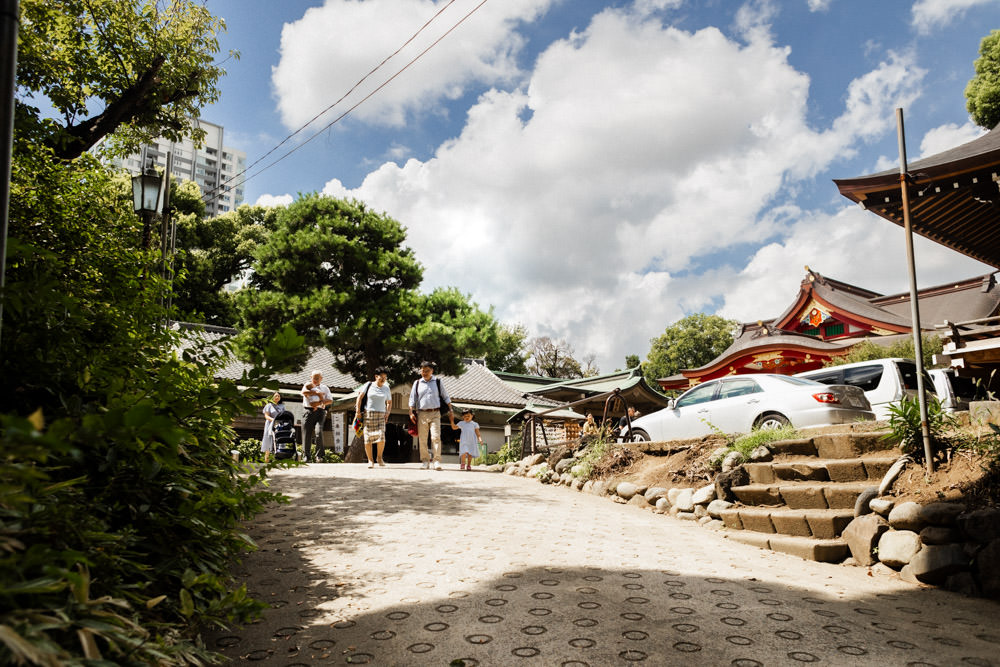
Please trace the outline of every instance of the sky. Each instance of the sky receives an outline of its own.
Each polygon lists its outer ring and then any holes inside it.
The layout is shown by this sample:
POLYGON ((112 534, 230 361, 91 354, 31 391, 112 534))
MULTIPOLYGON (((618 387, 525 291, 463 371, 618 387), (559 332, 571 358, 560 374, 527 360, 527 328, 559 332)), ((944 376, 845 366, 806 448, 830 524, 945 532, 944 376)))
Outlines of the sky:
MULTIPOLYGON (((1000 27, 1000 0, 442 0, 206 0, 209 9, 227 23, 220 47, 241 53, 226 62, 220 97, 201 117, 225 127, 225 144, 245 151, 251 164, 295 132, 280 148, 248 171, 246 202, 280 206, 312 191, 361 200, 400 221, 424 272, 423 290, 454 285, 506 324, 522 324, 531 335, 567 340, 578 360, 593 354, 602 373, 625 367, 625 355, 647 356, 651 340, 683 316, 704 311, 746 322, 772 319, 793 302, 806 268, 886 294, 908 290, 903 230, 839 196, 833 180, 899 167, 895 108, 903 108, 909 162, 971 140, 985 132, 971 123, 963 98, 983 36, 1000 27)), ((933 286, 989 272, 992 268, 918 237, 915 247, 919 287, 933 286)))

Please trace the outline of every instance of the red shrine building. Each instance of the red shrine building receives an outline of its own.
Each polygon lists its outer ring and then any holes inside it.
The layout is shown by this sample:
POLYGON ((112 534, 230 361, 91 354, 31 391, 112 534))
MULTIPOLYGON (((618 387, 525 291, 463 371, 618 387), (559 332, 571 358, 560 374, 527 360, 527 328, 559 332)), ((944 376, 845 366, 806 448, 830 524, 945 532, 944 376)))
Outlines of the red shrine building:
MULTIPOLYGON (((699 368, 683 369, 679 374, 656 380, 663 390, 683 390, 707 380, 729 375, 760 373, 792 374, 822 367, 834 357, 846 354, 850 347, 865 339, 887 344, 911 335, 910 292, 887 295, 826 277, 806 267, 806 274, 796 298, 782 314, 773 320, 741 325, 735 333, 733 344, 715 359, 699 368)), ((1000 294, 995 275, 991 273, 957 282, 918 290, 921 330, 932 333, 936 323, 973 321, 1000 315, 1000 294)))

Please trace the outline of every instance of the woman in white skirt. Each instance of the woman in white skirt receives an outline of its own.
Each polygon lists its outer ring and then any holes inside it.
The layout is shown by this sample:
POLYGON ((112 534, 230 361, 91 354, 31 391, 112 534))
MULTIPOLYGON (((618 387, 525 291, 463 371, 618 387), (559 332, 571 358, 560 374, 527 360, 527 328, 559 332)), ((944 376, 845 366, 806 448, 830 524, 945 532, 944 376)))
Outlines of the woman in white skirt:
POLYGON ((264 454, 264 461, 268 462, 275 451, 275 439, 273 431, 274 419, 285 411, 280 393, 275 392, 268 403, 263 407, 263 414, 266 419, 261 444, 261 450, 264 454))
POLYGON ((391 390, 387 382, 387 369, 380 367, 374 370, 374 380, 368 383, 359 396, 356 403, 355 419, 364 414, 364 446, 369 468, 373 468, 374 464, 372 452, 373 444, 377 444, 377 462, 379 466, 385 466, 383 459, 383 453, 385 445, 385 426, 391 410, 391 390))

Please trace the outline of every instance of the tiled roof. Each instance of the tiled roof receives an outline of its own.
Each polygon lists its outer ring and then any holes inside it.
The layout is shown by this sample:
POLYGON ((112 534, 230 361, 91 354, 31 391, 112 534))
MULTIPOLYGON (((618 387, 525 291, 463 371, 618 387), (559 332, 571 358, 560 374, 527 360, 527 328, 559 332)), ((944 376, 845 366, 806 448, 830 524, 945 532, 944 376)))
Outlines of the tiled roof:
MULTIPOLYGON (((727 349, 706 365, 693 369, 682 369, 689 372, 708 369, 718 364, 719 360, 728 359, 747 351, 766 346, 773 346, 804 347, 820 351, 837 351, 856 343, 857 339, 825 341, 810 335, 774 329, 768 325, 744 324, 741 332, 727 349)), ((682 375, 677 375, 663 380, 686 378, 682 375)))

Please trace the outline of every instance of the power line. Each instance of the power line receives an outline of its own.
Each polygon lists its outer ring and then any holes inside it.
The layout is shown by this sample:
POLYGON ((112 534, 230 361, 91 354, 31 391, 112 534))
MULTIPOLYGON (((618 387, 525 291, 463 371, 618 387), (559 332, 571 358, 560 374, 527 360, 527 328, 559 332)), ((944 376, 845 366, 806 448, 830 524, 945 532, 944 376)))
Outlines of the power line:
MULTIPOLYGON (((233 188, 227 184, 244 175, 296 135, 343 101, 366 80, 398 54, 446 10, 456 1, 450 1, 437 12, 404 43, 391 54, 384 59, 335 102, 327 107, 285 138, 261 157, 242 171, 229 178, 222 184, 204 196, 206 202, 214 201, 223 193, 233 188)), ((355 110, 415 63, 484 5, 489 0, 482 0, 438 38, 390 77, 364 97, 304 141, 258 171, 243 178, 242 184, 271 168, 304 146, 355 110)))

